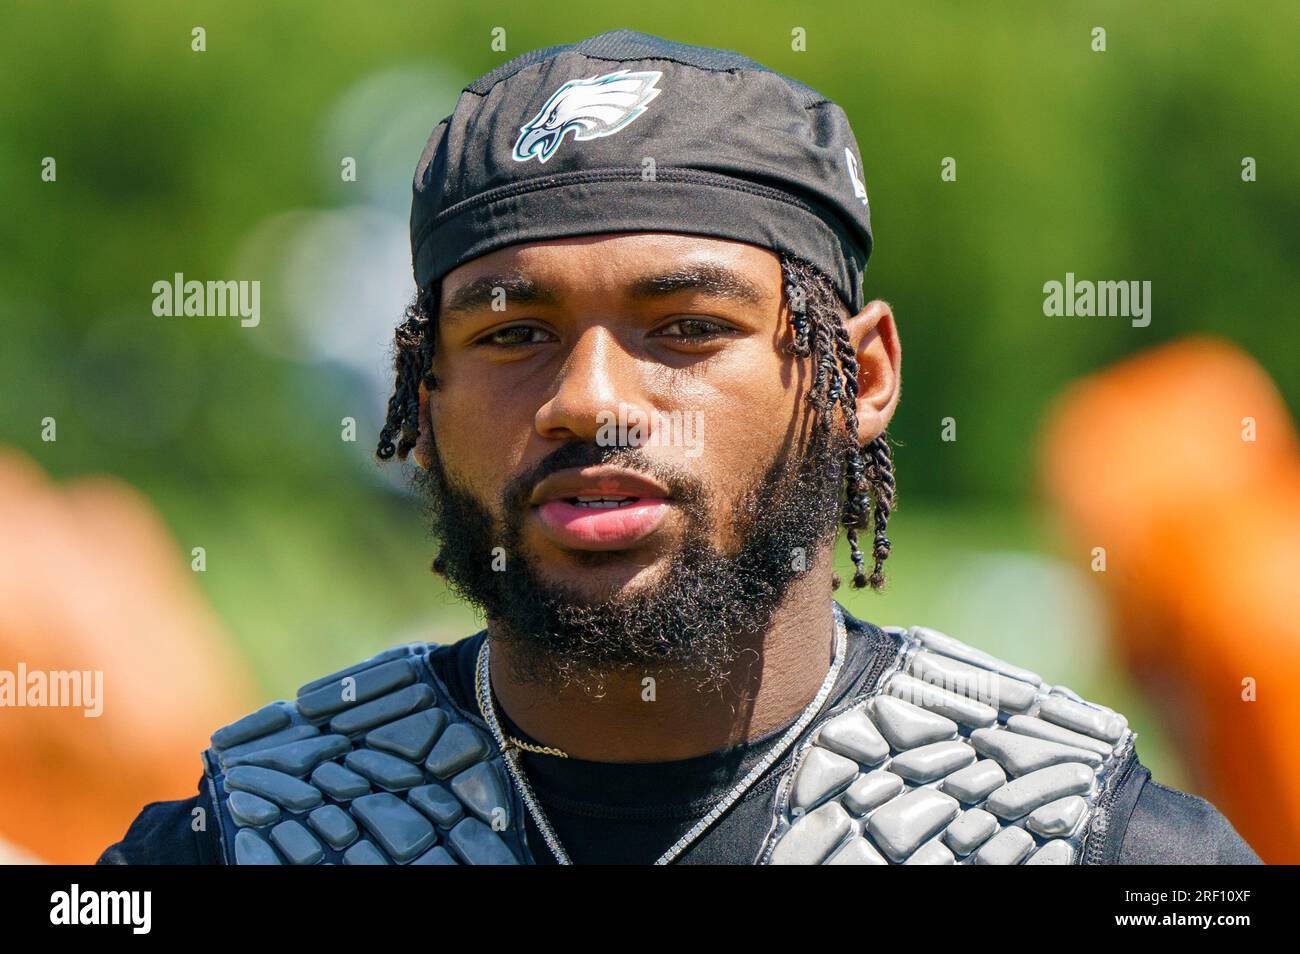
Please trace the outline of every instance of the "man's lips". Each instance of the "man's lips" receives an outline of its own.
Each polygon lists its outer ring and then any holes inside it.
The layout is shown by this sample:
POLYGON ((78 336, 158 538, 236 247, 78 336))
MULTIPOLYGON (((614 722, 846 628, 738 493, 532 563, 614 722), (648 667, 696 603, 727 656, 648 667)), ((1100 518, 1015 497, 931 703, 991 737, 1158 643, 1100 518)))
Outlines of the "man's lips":
POLYGON ((650 477, 634 472, 606 466, 561 470, 537 484, 530 499, 545 534, 560 547, 587 550, 614 550, 627 548, 656 530, 672 508, 671 497, 667 489, 650 477))
POLYGON ((547 502, 536 509, 546 534, 559 545, 572 549, 595 550, 616 550, 630 547, 656 529, 670 510, 672 505, 664 498, 638 500, 607 509, 592 509, 561 500, 547 502))

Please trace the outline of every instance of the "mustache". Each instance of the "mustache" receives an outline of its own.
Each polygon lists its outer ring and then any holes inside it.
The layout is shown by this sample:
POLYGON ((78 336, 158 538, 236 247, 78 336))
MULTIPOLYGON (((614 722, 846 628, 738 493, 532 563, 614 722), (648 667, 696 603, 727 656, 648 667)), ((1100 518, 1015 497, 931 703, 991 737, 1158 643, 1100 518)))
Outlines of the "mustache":
POLYGON ((702 483, 686 471, 653 459, 637 448, 575 441, 561 446, 510 479, 501 493, 504 513, 518 513, 526 508, 536 485, 551 474, 568 469, 607 464, 621 467, 653 477, 665 485, 678 503, 688 508, 698 508, 707 497, 702 483))

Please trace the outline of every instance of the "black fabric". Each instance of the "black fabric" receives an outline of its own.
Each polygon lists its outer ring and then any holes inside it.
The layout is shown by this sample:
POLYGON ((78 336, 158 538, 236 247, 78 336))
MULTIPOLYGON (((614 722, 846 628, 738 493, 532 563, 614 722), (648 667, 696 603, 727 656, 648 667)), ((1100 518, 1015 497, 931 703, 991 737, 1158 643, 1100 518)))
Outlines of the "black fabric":
MULTIPOLYGON (((764 738, 700 758, 656 764, 610 764, 526 754, 525 767, 548 817, 575 863, 652 863, 755 763, 782 729, 764 738)), ((1258 864, 1260 859, 1221 813, 1205 799, 1175 790, 1151 780, 1149 771, 1139 763, 1116 792, 1114 808, 1101 856, 1106 864, 1258 864)), ((196 798, 146 805, 121 841, 105 850, 99 864, 221 864, 220 843, 214 824, 199 832, 192 831, 193 808, 202 808, 205 819, 215 817, 202 778, 196 798)), ((772 794, 791 757, 787 752, 734 807, 678 859, 681 864, 750 864, 770 825, 772 794)), ((845 614, 850 646, 829 706, 873 688, 881 667, 893 657, 894 638, 871 624, 845 614)), ((455 704, 466 713, 475 714, 472 674, 482 633, 430 652, 429 662, 455 704)), ((530 819, 528 845, 539 865, 554 862, 530 819)))
POLYGON ((222 863, 220 841, 212 804, 207 792, 206 780, 200 776, 197 796, 182 800, 156 802, 145 806, 120 841, 108 847, 95 863, 102 865, 210 865, 222 863), (197 817, 206 819, 203 827, 196 831, 192 821, 197 817), (202 810, 196 817, 195 808, 202 810))
POLYGON ((1152 778, 1144 766, 1134 783, 1140 787, 1118 851, 1118 864, 1261 864, 1261 860, 1225 817, 1207 799, 1168 787, 1152 778))
POLYGON ((826 274, 855 312, 864 304, 862 278, 873 244, 860 150, 843 110, 811 88, 732 51, 692 46, 629 30, 617 30, 568 45, 530 51, 467 85, 452 114, 435 127, 415 171, 410 229, 416 283, 425 288, 460 264, 510 244, 605 232, 665 231, 734 239, 805 258, 826 274))

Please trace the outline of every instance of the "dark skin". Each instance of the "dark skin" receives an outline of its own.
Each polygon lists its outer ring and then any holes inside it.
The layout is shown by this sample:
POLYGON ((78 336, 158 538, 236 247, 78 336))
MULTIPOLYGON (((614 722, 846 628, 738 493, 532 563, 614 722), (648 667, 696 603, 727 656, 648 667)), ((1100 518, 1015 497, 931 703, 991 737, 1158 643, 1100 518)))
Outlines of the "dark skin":
MULTIPOLYGON (((717 533, 712 546, 730 553, 738 545, 722 516, 780 455, 802 452, 815 418, 805 398, 810 370, 806 361, 786 352, 791 330, 777 254, 742 242, 669 233, 612 233, 509 246, 450 271, 442 283, 434 391, 421 390, 420 436, 414 455, 427 468, 433 439, 448 473, 468 486, 498 519, 505 483, 568 441, 597 442, 602 412, 615 413, 621 404, 644 414, 703 413, 702 452, 690 457, 688 447, 651 443, 644 452, 691 475, 707 487, 717 533), (504 310, 493 310, 491 298, 466 294, 486 278, 486 286, 506 289, 504 310)), ((605 677, 602 695, 514 680, 505 643, 493 643, 492 685, 500 707, 527 734, 574 757, 595 761, 650 762, 694 758, 762 735, 793 719, 819 690, 833 654, 832 546, 809 553, 809 568, 796 579, 764 634, 741 640, 744 648, 722 690, 701 691, 691 672, 618 673, 605 677), (655 678, 655 702, 642 701, 646 674, 655 678)), ((625 546, 578 545, 551 532, 532 506, 524 524, 524 545, 547 581, 562 581, 587 598, 645 584, 662 572, 683 540, 684 522, 669 498, 664 515, 648 533, 625 546)), ((858 439, 864 445, 886 430, 899 398, 901 347, 890 306, 876 299, 846 323, 859 362, 858 439)), ((589 471, 571 475, 618 493, 620 475, 589 471)))

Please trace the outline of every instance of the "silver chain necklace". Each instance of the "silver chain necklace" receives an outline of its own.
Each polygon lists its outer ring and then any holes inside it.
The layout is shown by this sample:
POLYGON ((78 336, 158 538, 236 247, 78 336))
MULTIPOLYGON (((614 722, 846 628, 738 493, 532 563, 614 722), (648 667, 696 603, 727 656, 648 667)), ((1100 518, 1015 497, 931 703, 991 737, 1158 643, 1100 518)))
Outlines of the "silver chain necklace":
MULTIPOLYGON (((847 639, 842 612, 837 604, 833 604, 836 631, 834 659, 819 690, 797 719, 758 763, 689 830, 655 861, 654 865, 666 865, 672 862, 742 796, 794 743, 820 711, 836 682, 846 654, 847 639)), ((508 741, 498 718, 490 684, 490 640, 485 637, 478 653, 476 679, 480 711, 493 736, 513 782, 544 840, 558 864, 569 866, 572 862, 537 800, 520 763, 520 750, 508 741)))

